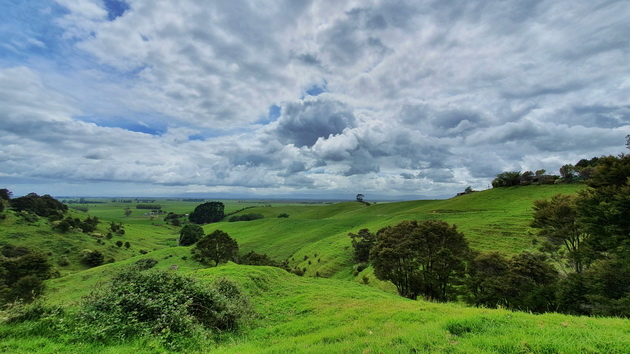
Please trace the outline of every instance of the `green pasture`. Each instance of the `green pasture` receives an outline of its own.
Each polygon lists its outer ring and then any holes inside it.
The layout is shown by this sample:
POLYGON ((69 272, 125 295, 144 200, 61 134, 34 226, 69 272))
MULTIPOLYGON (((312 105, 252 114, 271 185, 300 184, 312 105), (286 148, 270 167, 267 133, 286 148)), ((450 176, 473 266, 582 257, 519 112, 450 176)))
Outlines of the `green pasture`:
MULTIPOLYGON (((204 226, 205 233, 221 229, 238 241, 241 253, 253 251, 267 254, 277 260, 288 259, 291 267, 305 270, 305 277, 300 277, 277 268, 230 264, 207 268, 192 260, 189 247, 176 247, 179 228, 166 224, 161 217, 142 214, 150 211, 120 203, 88 204, 88 213, 72 211, 77 217, 98 216, 102 221, 97 234, 104 234, 110 221, 123 222, 126 235, 107 238, 75 232, 65 234, 55 233, 44 218, 30 225, 9 212, 0 223, 0 244, 23 245, 47 252, 54 263, 64 255, 71 259, 70 266, 56 266, 62 276, 47 281, 46 304, 63 306, 72 311, 87 293, 106 282, 114 272, 143 258, 152 258, 158 261, 157 268, 192 276, 205 283, 225 278, 235 281, 251 299, 256 315, 250 323, 238 332, 208 339, 201 351, 223 353, 371 353, 432 352, 487 353, 627 353, 630 346, 630 321, 625 319, 579 317, 549 313, 543 315, 470 307, 455 303, 446 304, 407 300, 396 295, 392 285, 375 279, 371 266, 356 275, 348 233, 367 228, 373 232, 404 220, 441 219, 454 224, 464 233, 473 249, 484 251, 496 250, 509 254, 535 249, 532 242, 534 231, 530 227, 533 201, 561 193, 575 193, 584 186, 568 184, 493 189, 443 200, 427 200, 366 205, 356 202, 329 204, 304 204, 288 202, 223 201, 228 213, 247 207, 252 207, 240 213, 263 213, 264 219, 245 222, 220 222, 204 226), (83 248, 100 249, 116 262, 89 269, 79 263, 78 252, 83 248), (117 240, 130 241, 130 249, 115 246, 117 240), (130 217, 124 217, 124 209, 129 206, 133 211, 130 217), (277 218, 282 213, 288 214, 289 218, 277 218)), ((78 342, 70 335, 57 336, 40 323, 26 322, 14 325, 0 324, 0 351, 11 352, 160 353, 169 351, 152 339, 132 339, 119 345, 105 347, 94 343, 78 342)), ((198 203, 158 200, 162 210, 188 214, 198 203)))

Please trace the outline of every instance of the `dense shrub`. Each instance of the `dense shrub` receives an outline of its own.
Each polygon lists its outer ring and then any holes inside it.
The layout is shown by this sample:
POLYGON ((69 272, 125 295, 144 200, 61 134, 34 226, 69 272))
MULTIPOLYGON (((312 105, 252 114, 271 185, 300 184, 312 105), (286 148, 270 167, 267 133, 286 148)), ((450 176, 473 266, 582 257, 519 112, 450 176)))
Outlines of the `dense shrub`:
POLYGON ((282 214, 279 214, 277 218, 289 218, 289 214, 285 213, 280 213, 282 214))
POLYGON ((204 329, 216 332, 236 329, 249 312, 248 301, 235 285, 226 280, 219 281, 212 286, 202 286, 191 278, 185 277, 171 271, 140 271, 130 268, 115 275, 109 285, 94 291, 84 299, 78 314, 78 320, 81 325, 79 333, 87 338, 99 340, 104 342, 124 340, 128 338, 146 336, 156 336, 172 349, 177 350, 191 341, 203 335, 204 329))
POLYGON ((42 293, 44 288, 43 281, 51 277, 52 273, 52 267, 44 254, 32 252, 26 248, 22 247, 7 246, 3 247, 0 259, 0 303, 2 304, 19 300, 29 302, 42 293))
POLYGON ((92 250, 86 249, 82 251, 81 258, 81 262, 91 267, 99 266, 103 264, 104 262, 104 256, 101 252, 97 250, 92 250))

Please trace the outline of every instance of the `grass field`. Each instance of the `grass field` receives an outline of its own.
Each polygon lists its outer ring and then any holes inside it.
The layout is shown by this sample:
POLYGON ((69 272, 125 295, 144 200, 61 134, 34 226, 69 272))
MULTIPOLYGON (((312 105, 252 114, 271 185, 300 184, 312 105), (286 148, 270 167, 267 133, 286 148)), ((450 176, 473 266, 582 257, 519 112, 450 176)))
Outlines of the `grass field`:
MULTIPOLYGON (((237 240, 242 253, 254 250, 279 260, 288 259, 291 266, 306 269, 305 277, 299 277, 278 268, 246 266, 231 264, 206 269, 191 259, 189 247, 175 247, 179 229, 134 209, 131 216, 125 217, 122 203, 89 204, 89 213, 106 221, 124 222, 126 233, 108 240, 80 233, 55 233, 43 219, 31 225, 23 223, 11 215, 0 222, 0 242, 48 250, 52 259, 86 248, 101 248, 117 261, 87 270, 73 258, 70 266, 59 267, 63 276, 47 281, 47 303, 75 308, 83 295, 103 282, 115 271, 145 257, 158 260, 157 268, 170 269, 210 283, 221 276, 236 281, 250 297, 257 315, 247 327, 235 334, 226 334, 205 343, 205 351, 232 353, 346 352, 351 353, 387 352, 538 353, 626 353, 630 345, 630 321, 622 319, 577 317, 555 314, 534 315, 526 313, 468 307, 455 303, 441 304, 403 299, 395 294, 391 285, 375 280, 369 267, 355 278, 348 233, 367 228, 374 232, 383 227, 404 220, 442 219, 458 225, 475 250, 497 250, 510 254, 532 249, 532 231, 529 227, 533 200, 548 198, 557 193, 576 193, 582 185, 553 185, 494 189, 443 200, 429 200, 366 205, 355 202, 328 204, 310 204, 224 201, 227 212, 253 206, 242 213, 262 213, 265 219, 246 222, 221 222, 203 226, 206 233, 218 229, 224 230, 237 240), (113 245, 118 239, 130 241, 130 249, 113 245), (276 218, 281 213, 288 213, 290 218, 276 218), (365 274, 370 284, 361 284, 365 274)), ((150 339, 129 341, 108 348, 95 343, 77 342, 70 336, 55 336, 30 321, 17 325, 0 324, 0 352, 71 352, 138 353, 167 351, 161 344, 150 339)), ((181 213, 190 212, 196 204, 182 201, 158 201, 163 210, 181 213)))

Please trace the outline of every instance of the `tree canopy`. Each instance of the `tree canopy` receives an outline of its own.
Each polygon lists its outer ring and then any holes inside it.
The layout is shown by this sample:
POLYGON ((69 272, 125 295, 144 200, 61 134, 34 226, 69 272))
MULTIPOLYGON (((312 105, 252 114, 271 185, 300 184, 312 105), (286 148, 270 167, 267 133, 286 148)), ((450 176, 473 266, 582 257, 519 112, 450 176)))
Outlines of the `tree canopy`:
POLYGON ((376 243, 369 254, 375 270, 375 274, 379 279, 391 281, 396 287, 400 295, 414 300, 420 293, 430 300, 446 301, 452 294, 452 286, 464 276, 465 266, 464 262, 470 252, 469 246, 462 233, 458 232, 456 227, 439 220, 428 220, 424 221, 404 221, 392 227, 387 227, 377 232, 376 243))
POLYGON ((198 224, 202 224, 216 222, 222 220, 224 217, 224 203, 215 201, 213 202, 208 202, 198 205, 194 210, 189 216, 189 220, 194 223, 198 224))
POLYGON ((215 266, 216 266, 223 262, 232 261, 236 261, 238 257, 238 243, 225 232, 221 230, 216 230, 205 236, 198 241, 192 251, 195 256, 201 261, 204 262, 213 261, 215 266))

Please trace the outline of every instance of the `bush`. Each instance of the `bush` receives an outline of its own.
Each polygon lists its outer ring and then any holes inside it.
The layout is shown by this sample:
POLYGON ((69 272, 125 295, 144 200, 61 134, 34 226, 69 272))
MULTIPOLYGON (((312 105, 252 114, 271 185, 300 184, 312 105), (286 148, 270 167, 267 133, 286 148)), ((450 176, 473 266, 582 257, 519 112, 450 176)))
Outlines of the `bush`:
POLYGON ((192 340, 202 338, 204 330, 211 330, 215 332, 238 329, 240 322, 250 313, 248 301, 234 284, 226 280, 219 281, 212 286, 201 286, 191 278, 185 277, 169 271, 140 271, 130 268, 115 275, 108 286, 94 291, 84 299, 78 313, 79 333, 88 339, 95 339, 103 342, 124 340, 131 337, 156 336, 167 346, 174 350, 180 350, 192 340))
POLYGON ((141 259, 134 263, 134 267, 139 270, 147 270, 154 267, 158 262, 158 261, 152 258, 148 258, 144 259, 141 259))
POLYGON ((289 218, 289 214, 286 213, 282 213, 278 215, 278 218, 289 218))
POLYGON ((103 264, 104 262, 104 256, 101 252, 97 250, 92 250, 86 249, 82 251, 81 259, 82 263, 83 263, 91 267, 99 266, 103 264))

